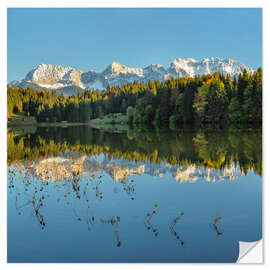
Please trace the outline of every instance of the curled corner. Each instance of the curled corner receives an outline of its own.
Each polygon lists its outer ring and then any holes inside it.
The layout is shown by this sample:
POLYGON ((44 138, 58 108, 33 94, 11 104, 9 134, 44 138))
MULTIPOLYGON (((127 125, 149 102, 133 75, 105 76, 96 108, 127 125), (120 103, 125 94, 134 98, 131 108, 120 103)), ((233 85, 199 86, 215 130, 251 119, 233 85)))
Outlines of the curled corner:
POLYGON ((237 261, 235 262, 241 264, 248 263, 263 263, 263 249, 262 238, 261 240, 253 242, 245 242, 239 241, 239 255, 237 261))

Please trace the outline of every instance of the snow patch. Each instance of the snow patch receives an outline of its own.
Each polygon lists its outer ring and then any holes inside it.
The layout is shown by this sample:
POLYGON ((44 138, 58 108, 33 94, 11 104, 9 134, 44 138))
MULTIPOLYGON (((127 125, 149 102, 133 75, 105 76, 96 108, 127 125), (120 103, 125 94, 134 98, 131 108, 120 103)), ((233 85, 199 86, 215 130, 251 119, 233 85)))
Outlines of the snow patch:
POLYGON ((153 64, 143 68, 137 67, 129 67, 117 62, 114 62, 107 67, 103 72, 98 73, 92 70, 84 73, 80 70, 73 69, 72 67, 63 67, 59 65, 53 66, 54 65, 40 64, 34 69, 28 72, 24 80, 11 82, 12 87, 21 87, 29 85, 29 83, 33 83, 41 87, 52 89, 57 89, 69 86, 77 86, 84 89, 84 88, 103 90, 107 85, 112 86, 120 86, 129 82, 133 82, 135 81, 148 83, 149 80, 153 81, 158 80, 163 81, 172 77, 176 78, 181 77, 194 77, 199 75, 210 74, 217 72, 219 72, 225 75, 229 74, 232 78, 242 73, 245 69, 251 74, 255 71, 247 67, 238 61, 230 59, 224 59, 211 57, 200 60, 202 61, 191 58, 175 58, 168 69, 164 68, 161 64, 153 64))

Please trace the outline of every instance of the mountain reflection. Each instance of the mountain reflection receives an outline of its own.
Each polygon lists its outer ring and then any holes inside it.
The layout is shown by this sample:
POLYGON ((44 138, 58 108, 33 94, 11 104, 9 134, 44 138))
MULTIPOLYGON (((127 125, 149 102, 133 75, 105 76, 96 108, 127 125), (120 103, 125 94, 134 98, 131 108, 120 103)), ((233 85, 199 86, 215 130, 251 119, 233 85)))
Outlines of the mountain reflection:
MULTIPOLYGON (((208 182, 213 182, 238 179, 244 173, 236 163, 234 163, 219 170, 214 168, 202 166, 190 165, 186 165, 182 166, 178 165, 173 165, 163 162, 158 164, 147 161, 142 164, 138 164, 137 162, 122 160, 124 159, 112 160, 106 155, 91 156, 89 157, 85 155, 74 157, 74 153, 65 153, 65 156, 61 156, 48 158, 39 159, 35 161, 21 162, 15 162, 10 165, 10 171, 14 170, 14 171, 26 176, 31 174, 31 177, 37 178, 45 182, 52 182, 63 181, 67 179, 72 179, 72 183, 74 191, 78 190, 77 182, 79 177, 86 174, 92 177, 98 177, 102 174, 106 173, 115 181, 119 181, 125 185, 124 189, 130 194, 135 192, 131 184, 127 180, 132 175, 140 175, 144 174, 153 176, 158 178, 162 178, 167 174, 171 175, 177 182, 188 182, 192 183, 202 179, 208 182)), ((98 180, 96 180, 96 196, 98 197, 102 196, 98 189, 98 180)))
MULTIPOLYGON (((200 223, 200 229, 207 234, 209 230, 220 239, 226 237, 225 223, 229 219, 225 214, 221 217, 217 211, 226 212, 222 207, 229 204, 231 209, 239 203, 231 194, 242 192, 234 183, 223 185, 205 185, 205 182, 231 182, 249 173, 262 174, 261 131, 232 132, 228 131, 222 132, 183 131, 179 133, 134 131, 130 134, 111 134, 86 127, 66 128, 39 128, 33 133, 26 130, 18 132, 12 131, 8 132, 8 187, 10 202, 10 209, 14 214, 13 218, 26 221, 31 218, 33 224, 38 226, 38 231, 48 232, 58 228, 60 224, 83 234, 83 229, 98 241, 108 244, 108 240, 117 250, 126 249, 129 238, 135 237, 136 242, 141 236, 153 242, 163 238, 165 231, 173 243, 183 250, 191 244, 192 238, 187 231, 189 222, 200 223), (223 192, 215 192, 221 188, 224 192, 221 208, 216 209, 215 203, 207 204, 206 208, 199 209, 204 202, 213 198, 217 194, 221 197, 223 192), (199 201, 193 205, 199 212, 194 211, 192 203, 188 203, 191 198, 199 201), (203 211, 207 211, 207 217, 201 216, 203 211), (204 200, 200 200, 200 194, 204 195, 204 200), (135 236, 137 229, 141 235, 135 236), (191 216, 196 213, 195 219, 191 216)), ((249 177, 242 177, 243 181, 237 182, 237 186, 244 185, 249 177)), ((252 184, 259 183, 255 180, 252 184)))
POLYGON ((206 181, 211 182, 235 179, 251 170, 262 175, 262 162, 261 151, 262 139, 260 131, 253 131, 233 132, 227 131, 219 132, 185 131, 176 133, 145 131, 133 131, 133 134, 112 134, 92 129, 88 127, 70 127, 65 129, 59 128, 39 128, 33 133, 22 132, 18 133, 12 131, 8 133, 8 162, 9 166, 25 171, 44 181, 59 181, 88 173, 92 176, 105 173, 110 175, 113 180, 118 181, 126 180, 132 175, 138 175, 147 174, 161 178, 168 173, 178 182, 195 182, 202 178, 206 181))

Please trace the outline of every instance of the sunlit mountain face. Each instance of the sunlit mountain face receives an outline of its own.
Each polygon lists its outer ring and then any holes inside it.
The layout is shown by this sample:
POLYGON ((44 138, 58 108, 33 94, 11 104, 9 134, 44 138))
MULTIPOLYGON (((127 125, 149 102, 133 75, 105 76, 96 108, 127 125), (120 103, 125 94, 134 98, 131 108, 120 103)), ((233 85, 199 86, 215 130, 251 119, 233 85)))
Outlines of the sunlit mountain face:
POLYGON ((170 64, 168 68, 163 67, 161 64, 152 64, 146 67, 129 67, 117 62, 114 62, 109 65, 101 72, 97 72, 93 70, 88 71, 84 71, 69 67, 64 67, 60 65, 40 64, 28 72, 22 81, 14 80, 9 83, 10 87, 16 88, 16 87, 48 90, 49 91, 53 89, 67 95, 72 95, 78 92, 83 92, 84 89, 96 89, 101 90, 106 89, 107 86, 121 86, 128 83, 132 83, 135 81, 148 83, 149 80, 154 81, 158 80, 162 82, 171 78, 203 76, 201 75, 212 74, 218 72, 224 75, 230 75, 231 78, 237 77, 246 69, 248 73, 253 74, 254 70, 246 66, 239 61, 231 59, 223 59, 215 57, 211 57, 200 60, 196 60, 191 58, 176 58, 170 64))
POLYGON ((8 261, 13 262, 59 262, 63 261, 78 262, 235 262, 238 255, 238 241, 255 241, 260 239, 262 234, 261 214, 262 177, 261 130, 225 130, 221 131, 201 130, 183 130, 176 132, 140 129, 116 134, 83 126, 62 128, 43 128, 8 130, 8 261))
POLYGON ((244 174, 237 163, 230 164, 221 169, 211 168, 212 167, 198 166, 193 164, 189 165, 172 165, 166 162, 156 163, 148 161, 144 162, 138 162, 121 159, 112 159, 103 154, 89 157, 86 155, 81 155, 76 158, 72 157, 72 153, 66 153, 65 155, 56 157, 44 158, 37 161, 27 162, 19 162, 13 163, 10 169, 21 173, 22 174, 31 174, 32 176, 45 182, 52 182, 63 181, 74 177, 75 176, 81 176, 85 174, 93 175, 97 175, 105 173, 110 176, 112 180, 119 181, 128 179, 131 175, 141 175, 145 174, 159 178, 163 178, 167 173, 174 179, 179 182, 195 182, 200 179, 202 179, 208 182, 212 182, 237 179, 244 174))

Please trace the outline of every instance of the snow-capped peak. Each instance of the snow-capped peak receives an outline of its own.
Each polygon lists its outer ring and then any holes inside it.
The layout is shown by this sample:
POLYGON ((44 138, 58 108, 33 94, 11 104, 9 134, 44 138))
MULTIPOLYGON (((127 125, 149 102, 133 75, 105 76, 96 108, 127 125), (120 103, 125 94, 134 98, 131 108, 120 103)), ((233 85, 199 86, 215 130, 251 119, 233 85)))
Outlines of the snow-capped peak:
POLYGON ((215 57, 211 57, 200 60, 202 61, 191 58, 177 58, 173 60, 168 69, 164 68, 162 64, 152 64, 144 68, 138 67, 129 67, 118 62, 112 62, 104 71, 99 73, 92 70, 85 72, 69 67, 62 67, 61 65, 41 64, 27 73, 26 77, 21 81, 14 81, 9 84, 13 87, 31 87, 35 89, 39 88, 48 89, 58 89, 65 90, 67 86, 69 89, 68 93, 70 94, 70 88, 83 89, 88 88, 101 90, 108 86, 120 86, 129 82, 137 81, 140 82, 144 81, 145 82, 158 80, 163 81, 171 77, 193 77, 206 74, 212 74, 216 72, 219 72, 225 75, 229 74, 232 78, 239 75, 241 72, 242 74, 245 68, 249 73, 253 73, 254 71, 238 61, 229 58, 227 59, 223 59, 215 57))

